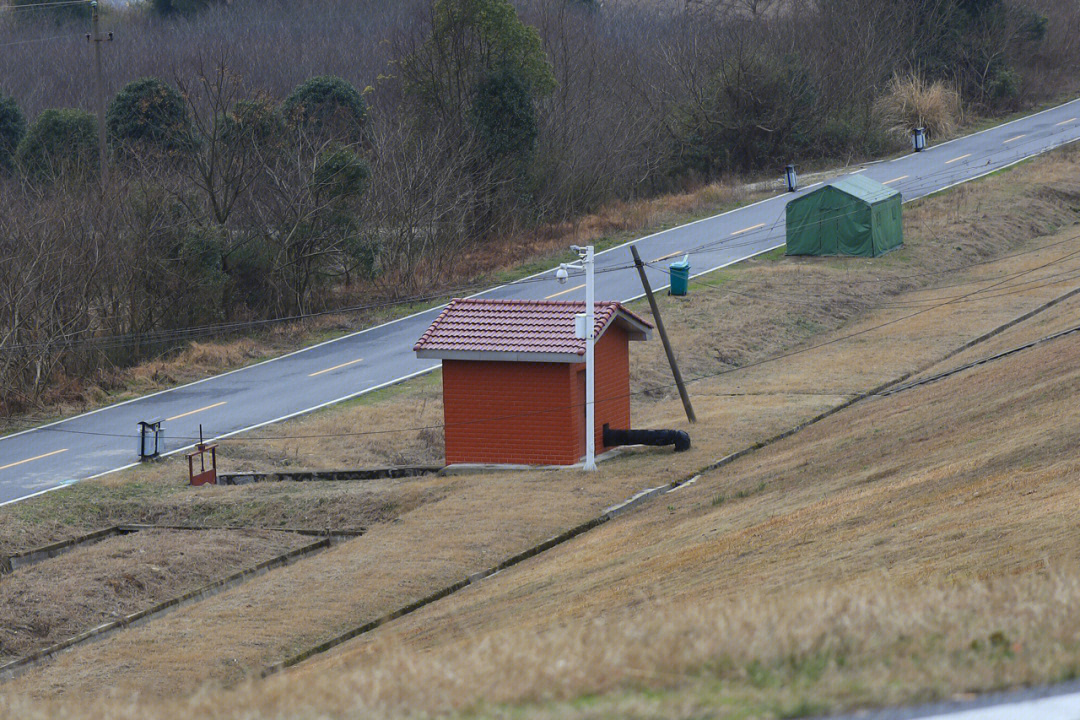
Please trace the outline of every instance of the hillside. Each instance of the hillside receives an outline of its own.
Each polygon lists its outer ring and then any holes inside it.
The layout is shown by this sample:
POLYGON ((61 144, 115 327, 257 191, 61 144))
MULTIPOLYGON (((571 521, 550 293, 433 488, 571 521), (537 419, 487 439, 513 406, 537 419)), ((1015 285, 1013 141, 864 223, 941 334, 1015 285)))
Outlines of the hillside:
POLYGON ((595 213, 644 200, 677 203, 680 194, 778 177, 788 162, 805 174, 906 151, 913 128, 925 125, 935 145, 967 129, 1057 101, 1077 90, 1076 4, 1038 0, 912 2, 597 2, 574 0, 298 0, 294 2, 163 0, 102 9, 99 28, 111 42, 86 43, 92 13, 89 2, 4 0, 0 4, 0 272, 0 414, 23 425, 234 368, 453 294, 473 292, 496 276, 595 236, 588 227, 595 213))
MULTIPOLYGON (((382 630, 273 684, 273 707, 299 688, 332 708, 356 701, 334 689, 343 685, 363 697, 416 711, 435 710, 450 701, 468 716, 500 715, 499 704, 528 701, 523 717, 695 717, 719 711, 719 717, 768 716, 932 699, 1072 677, 1080 659, 1080 629, 1070 609, 1080 597, 1080 550, 1073 509, 1080 498, 1074 479, 1080 466, 1074 447, 1080 416, 1073 399, 1080 386, 1080 339, 1073 335, 909 392, 868 400, 684 487, 628 517, 382 630), (546 697, 583 701, 552 705, 533 703, 546 697)), ((1039 332, 1075 327, 1080 302, 1073 299, 1042 315, 1039 332)), ((998 336, 1002 345, 1027 342, 1030 328, 1022 326, 998 336)))
MULTIPOLYGON (((301 488, 287 484, 188 491, 177 460, 85 484, 2 510, 4 543, 17 549, 134 516, 255 527, 358 522, 365 535, 54 659, 5 684, 0 711, 25 717, 205 717, 395 717, 452 711, 467 716, 772 717, 901 702, 1070 677, 1080 665, 1075 624, 1068 616, 1080 587, 1072 525, 1071 444, 1080 415, 1072 409, 1078 334, 895 395, 867 398, 776 442, 765 441, 892 381, 940 372, 1074 325, 1080 285, 1080 188, 1076 185, 1077 150, 1067 149, 906 209, 906 248, 877 260, 761 258, 696 281, 687 299, 663 298, 662 308, 691 383, 698 416, 691 452, 635 451, 603 465, 596 477, 563 472, 502 473, 301 488), (479 572, 585 521, 644 489, 697 476, 695 482, 263 682, 259 671, 479 572), (766 445, 718 468, 719 458, 766 445), (958 348, 1005 327, 958 355, 958 348)), ((236 439, 222 455, 268 466, 296 456, 330 463, 394 452, 382 440, 297 440, 332 427, 398 429, 393 445, 422 448, 436 442, 417 420, 438 411, 437 387, 421 382, 386 396, 283 424, 278 440, 236 439)), ((686 427, 664 371, 658 342, 634 354, 635 426, 686 427)))

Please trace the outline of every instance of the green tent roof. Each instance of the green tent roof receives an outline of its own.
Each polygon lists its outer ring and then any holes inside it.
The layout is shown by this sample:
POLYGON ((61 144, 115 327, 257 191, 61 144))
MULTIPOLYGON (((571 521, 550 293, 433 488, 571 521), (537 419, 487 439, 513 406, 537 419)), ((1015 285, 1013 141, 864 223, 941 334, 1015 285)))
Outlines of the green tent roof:
POLYGON ((871 205, 879 203, 899 194, 898 190, 893 189, 878 182, 860 175, 849 175, 828 183, 833 187, 861 200, 871 205))
POLYGON ((902 244, 902 195, 880 183, 858 175, 854 175, 835 180, 790 201, 786 207, 787 255, 849 255, 865 257, 876 257, 902 244))

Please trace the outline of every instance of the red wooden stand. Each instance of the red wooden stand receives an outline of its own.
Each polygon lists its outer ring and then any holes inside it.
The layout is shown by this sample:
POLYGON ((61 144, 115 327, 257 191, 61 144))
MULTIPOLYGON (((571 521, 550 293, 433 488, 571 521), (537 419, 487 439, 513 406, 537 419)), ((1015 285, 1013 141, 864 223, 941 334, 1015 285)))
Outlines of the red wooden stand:
POLYGON ((198 486, 206 484, 217 484, 216 459, 216 444, 208 445, 199 442, 194 451, 187 454, 189 469, 189 483, 193 486, 198 486), (200 460, 200 470, 197 474, 194 470, 194 460, 197 456, 200 460), (210 456, 210 468, 206 468, 206 456, 208 452, 210 456))

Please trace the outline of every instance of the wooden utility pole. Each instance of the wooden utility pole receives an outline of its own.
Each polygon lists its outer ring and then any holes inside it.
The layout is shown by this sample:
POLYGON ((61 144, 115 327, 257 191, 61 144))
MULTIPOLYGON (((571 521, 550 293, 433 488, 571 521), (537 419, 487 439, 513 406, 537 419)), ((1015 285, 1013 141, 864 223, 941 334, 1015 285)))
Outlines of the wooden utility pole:
POLYGON ((696 417, 675 358, 674 353, 665 329, 659 309, 654 297, 651 286, 646 275, 644 265, 640 258, 636 246, 631 245, 630 249, 655 321, 657 330, 660 335, 666 355, 688 419, 692 423, 696 423, 696 417))
POLYGON ((92 0, 91 4, 92 18, 92 35, 86 36, 94 45, 95 79, 95 86, 98 132, 100 175, 103 189, 107 184, 108 176, 107 152, 106 143, 106 108, 102 65, 101 48, 102 43, 113 39, 111 31, 106 37, 101 36, 99 20, 99 8, 97 0, 92 0))

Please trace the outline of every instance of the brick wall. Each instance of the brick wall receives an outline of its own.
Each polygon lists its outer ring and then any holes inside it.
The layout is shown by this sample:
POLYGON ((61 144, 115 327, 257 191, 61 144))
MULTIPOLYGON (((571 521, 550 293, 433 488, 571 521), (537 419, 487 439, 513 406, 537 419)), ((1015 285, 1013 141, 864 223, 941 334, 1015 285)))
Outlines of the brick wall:
MULTIPOLYGON (((443 390, 447 464, 467 463, 574 464, 584 455, 584 364, 443 360, 443 390)), ((629 428, 629 351, 626 333, 619 326, 610 326, 597 343, 596 406, 596 445, 598 453, 602 448, 602 426, 607 422, 614 428, 629 428)))
POLYGON ((570 391, 570 365, 562 363, 528 363, 493 361, 488 362, 443 360, 443 389, 447 463, 478 462, 540 464, 573 464, 579 455, 571 434, 573 408, 567 408, 570 391))
MULTIPOLYGON (((604 449, 602 434, 602 428, 605 423, 616 429, 630 429, 629 370, 629 343, 625 331, 620 327, 611 325, 596 344, 595 431, 595 447, 598 454, 604 449)), ((585 363, 572 365, 574 377, 572 403, 578 407, 574 417, 574 437, 578 438, 578 458, 584 455, 585 388, 584 377, 585 363)))

